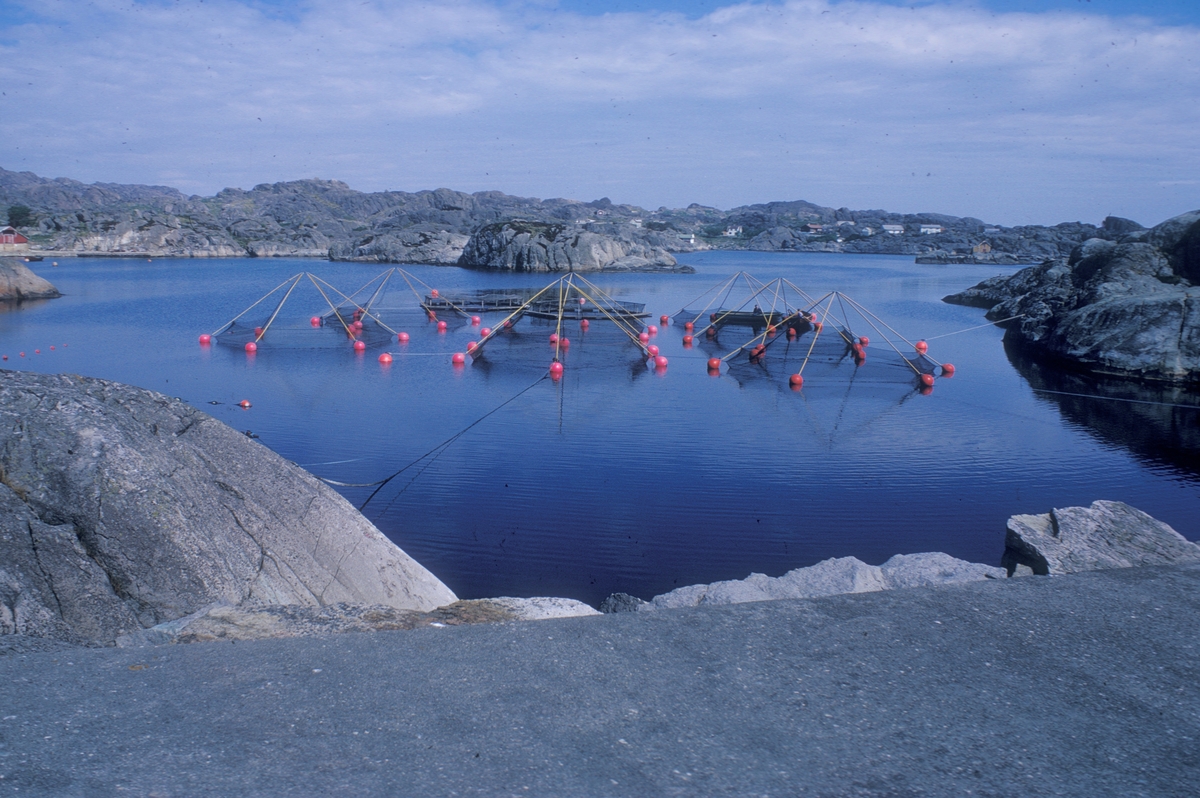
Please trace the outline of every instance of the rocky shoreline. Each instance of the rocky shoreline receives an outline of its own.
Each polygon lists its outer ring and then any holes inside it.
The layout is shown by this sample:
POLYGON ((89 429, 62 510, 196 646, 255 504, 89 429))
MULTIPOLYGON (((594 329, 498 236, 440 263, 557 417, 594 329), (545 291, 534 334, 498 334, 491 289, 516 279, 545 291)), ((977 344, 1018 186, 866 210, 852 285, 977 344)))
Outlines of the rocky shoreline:
MULTIPOLYGON (((400 550, 333 490, 256 442, 182 402, 154 392, 92 378, 0 371, 0 646, 12 650, 48 644, 103 646, 307 636, 602 614, 579 601, 557 598, 500 598, 460 601, 443 583, 400 550)), ((602 604, 602 612, 646 611, 961 584, 1032 574, 1054 575, 1095 569, 1200 562, 1200 547, 1137 509, 1100 500, 1088 508, 1057 509, 1045 515, 1010 518, 1003 567, 969 563, 941 553, 899 555, 876 567, 850 557, 833 559, 777 577, 755 574, 740 580, 680 588, 647 601, 617 593, 602 604)))
POLYGON ((60 257, 315 257, 363 263, 421 263, 483 269, 679 270, 673 255, 711 249, 911 255, 937 263, 1027 263, 1066 255, 1083 240, 1141 226, 1111 218, 1100 226, 1076 222, 1008 227, 973 218, 934 213, 901 214, 877 209, 832 208, 804 201, 769 202, 724 210, 693 204, 685 208, 652 210, 602 199, 590 201, 517 197, 494 191, 468 193, 450 190, 359 192, 336 180, 305 180, 259 185, 250 190, 228 188, 211 197, 188 196, 171 187, 91 183, 0 169, 0 206, 23 206, 32 222, 22 229, 38 252, 60 257), (539 228, 527 236, 519 228, 539 228))

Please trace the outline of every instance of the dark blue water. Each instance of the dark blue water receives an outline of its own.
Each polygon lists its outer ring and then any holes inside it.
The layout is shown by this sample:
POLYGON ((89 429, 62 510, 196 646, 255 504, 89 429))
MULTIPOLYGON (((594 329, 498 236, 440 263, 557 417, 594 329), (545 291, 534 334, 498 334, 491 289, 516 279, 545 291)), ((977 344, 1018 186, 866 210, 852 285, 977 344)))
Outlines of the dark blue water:
MULTIPOLYGON (((384 268, 301 260, 64 260, 38 269, 68 296, 0 314, 0 347, 10 368, 77 373, 126 382, 181 397, 319 475, 346 482, 377 481, 418 458, 514 396, 518 397, 382 489, 364 511, 383 531, 464 597, 559 594, 595 603, 614 590, 649 597, 680 585, 785 571, 830 557, 852 555, 875 564, 898 552, 944 551, 969 560, 998 564, 1007 516, 1106 499, 1124 500, 1166 521, 1191 539, 1200 538, 1200 473, 1193 444, 1198 411, 1175 409, 1160 431, 1148 434, 1158 407, 1034 392, 1033 387, 1062 390, 1031 366, 1010 360, 994 326, 946 336, 984 322, 981 310, 943 304, 939 299, 996 273, 996 267, 920 266, 902 257, 712 252, 684 256, 696 275, 605 275, 591 278, 619 299, 645 302, 653 317, 677 311, 711 286, 742 268, 765 280, 783 276, 817 295, 837 289, 857 299, 910 339, 931 338, 929 354, 958 368, 925 396, 874 332, 855 322, 855 332, 873 338, 865 366, 813 364, 799 393, 786 384, 802 352, 774 347, 761 368, 741 361, 714 379, 704 367, 712 346, 684 349, 678 325, 663 330, 654 340, 671 362, 663 373, 645 367, 633 347, 597 324, 586 335, 573 328, 562 381, 541 380, 552 357, 547 326, 525 318, 512 338, 489 346, 486 359, 455 370, 449 356, 477 337, 477 328, 455 323, 442 335, 420 316, 407 289, 387 295, 394 322, 413 336, 407 347, 390 344, 396 361, 381 367, 377 348, 356 356, 341 339, 329 347, 266 346, 252 359, 236 348, 196 344, 292 273, 311 270, 348 293, 384 268)), ((416 265, 407 270, 440 290, 545 285, 547 275, 496 275, 416 265)), ((316 290, 298 289, 277 321, 291 336, 328 334, 308 327, 309 317, 326 309, 316 290)), ((1088 392, 1156 402, 1163 396, 1122 393, 1121 386, 1084 385, 1088 392)), ((750 337, 722 332, 720 353, 750 337)), ((343 494, 357 506, 371 490, 343 487, 343 494)))

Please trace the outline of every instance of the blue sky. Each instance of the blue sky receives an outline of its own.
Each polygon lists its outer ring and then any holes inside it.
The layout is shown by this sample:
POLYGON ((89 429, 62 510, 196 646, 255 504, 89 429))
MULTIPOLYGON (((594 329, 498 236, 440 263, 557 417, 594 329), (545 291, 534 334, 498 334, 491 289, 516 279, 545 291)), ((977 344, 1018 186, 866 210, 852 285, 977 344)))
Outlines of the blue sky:
POLYGON ((725 208, 770 200, 805 199, 827 205, 969 215, 1004 224, 1092 221, 1117 213, 1149 225, 1200 205, 1200 1, 976 0, 972 1, 810 0, 741 3, 616 0, 305 0, 296 4, 264 0, 0 0, 7 35, 0 40, 0 167, 83 180, 167 184, 193 194, 304 177, 338 178, 361 190, 450 188, 589 200, 603 196, 651 208, 699 203, 725 208))

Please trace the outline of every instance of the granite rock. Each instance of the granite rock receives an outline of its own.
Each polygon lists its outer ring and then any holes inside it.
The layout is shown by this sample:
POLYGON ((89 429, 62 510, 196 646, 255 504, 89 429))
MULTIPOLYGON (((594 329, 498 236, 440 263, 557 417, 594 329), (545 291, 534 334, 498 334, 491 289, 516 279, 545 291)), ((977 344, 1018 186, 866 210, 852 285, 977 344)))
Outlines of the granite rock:
POLYGON ((337 493, 261 445, 190 406, 160 394, 106 381, 73 376, 0 371, 0 632, 59 638, 82 643, 110 644, 118 637, 189 615, 215 603, 303 604, 316 607, 347 602, 426 611, 456 600, 448 588, 386 538, 337 493))
POLYGON ((542 272, 575 272, 609 270, 667 271, 678 270, 678 263, 665 249, 648 244, 630 234, 624 235, 614 231, 596 232, 573 225, 541 222, 509 221, 483 226, 473 234, 458 263, 464 267, 496 270, 542 272))
POLYGON ((1055 509, 1046 514, 1012 516, 1008 521, 1004 562, 1011 571, 1025 565, 1038 575, 1055 575, 1102 569, 1200 562, 1200 546, 1187 540, 1168 525, 1122 502, 1098 500, 1090 506, 1055 509))
POLYGON ((61 293, 50 283, 37 275, 25 265, 24 261, 18 257, 1 257, 0 262, 0 301, 19 301, 33 299, 44 299, 61 297, 61 293))

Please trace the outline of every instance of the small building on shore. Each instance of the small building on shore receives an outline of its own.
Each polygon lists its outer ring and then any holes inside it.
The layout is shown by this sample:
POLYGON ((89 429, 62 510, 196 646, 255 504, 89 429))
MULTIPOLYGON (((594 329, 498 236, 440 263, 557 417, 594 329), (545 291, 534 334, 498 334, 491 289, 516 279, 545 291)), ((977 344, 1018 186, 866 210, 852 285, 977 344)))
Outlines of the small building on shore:
POLYGON ((904 234, 905 230, 904 225, 888 224, 884 224, 882 227, 885 232, 889 234, 898 235, 904 234))
POLYGON ((23 253, 29 251, 29 242, 27 238, 16 231, 15 227, 7 226, 0 230, 0 253, 23 253))

